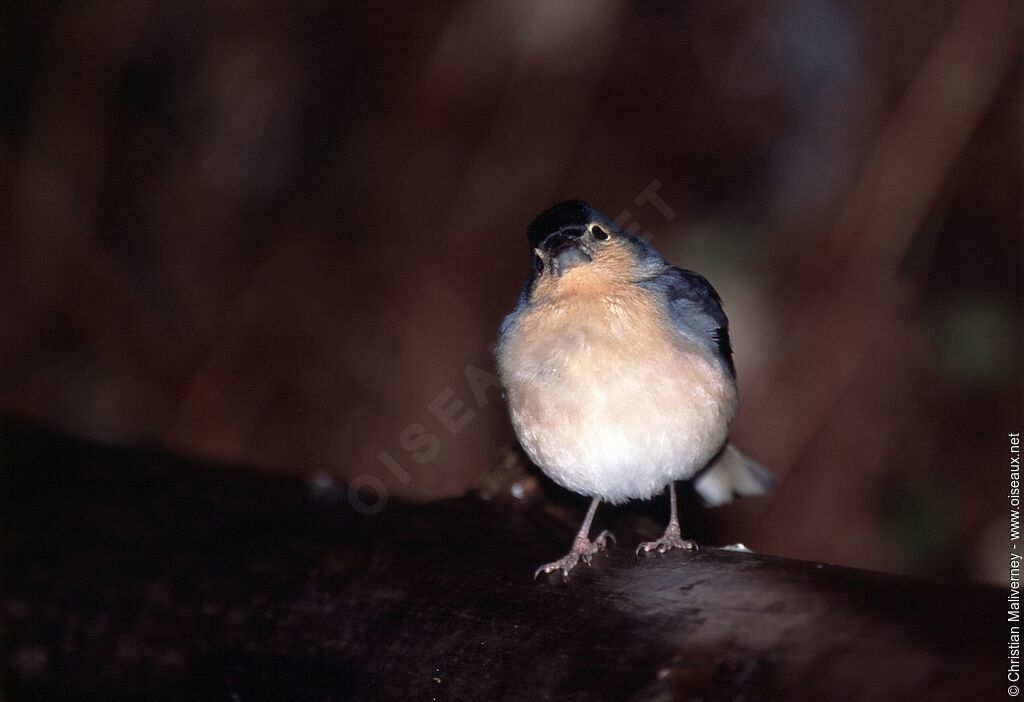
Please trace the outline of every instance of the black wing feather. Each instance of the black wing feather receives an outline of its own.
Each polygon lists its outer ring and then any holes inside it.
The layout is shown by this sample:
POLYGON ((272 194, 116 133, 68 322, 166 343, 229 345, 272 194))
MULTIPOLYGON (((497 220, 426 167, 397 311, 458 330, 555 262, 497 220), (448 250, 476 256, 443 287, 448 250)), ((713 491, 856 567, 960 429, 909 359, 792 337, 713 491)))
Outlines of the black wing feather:
POLYGON ((704 341, 719 354, 731 373, 735 375, 728 319, 724 311, 720 296, 711 284, 700 274, 677 267, 670 267, 660 274, 644 282, 644 286, 664 296, 670 317, 676 329, 704 341))

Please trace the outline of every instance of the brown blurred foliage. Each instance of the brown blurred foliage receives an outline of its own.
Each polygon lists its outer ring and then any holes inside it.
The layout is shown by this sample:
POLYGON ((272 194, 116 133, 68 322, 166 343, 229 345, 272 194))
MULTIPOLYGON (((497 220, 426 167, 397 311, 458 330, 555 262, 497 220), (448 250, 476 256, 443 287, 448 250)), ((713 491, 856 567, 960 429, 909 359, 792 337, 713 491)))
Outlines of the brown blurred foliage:
POLYGON ((424 500, 472 488, 511 435, 497 389, 480 390, 493 366, 488 347, 526 272, 525 226, 534 213, 560 198, 580 197, 647 234, 671 261, 706 273, 722 294, 731 318, 743 400, 733 439, 783 478, 773 498, 727 508, 713 516, 719 537, 768 552, 933 575, 1001 578, 1006 482, 1003 438, 1020 420, 1021 35, 1019 6, 1012 0, 627 4, 616 0, 442 2, 416 7, 370 3, 178 2, 9 3, 2 11, 0 207, 0 402, 5 412, 99 439, 160 445, 180 451, 385 483, 392 494, 424 500))

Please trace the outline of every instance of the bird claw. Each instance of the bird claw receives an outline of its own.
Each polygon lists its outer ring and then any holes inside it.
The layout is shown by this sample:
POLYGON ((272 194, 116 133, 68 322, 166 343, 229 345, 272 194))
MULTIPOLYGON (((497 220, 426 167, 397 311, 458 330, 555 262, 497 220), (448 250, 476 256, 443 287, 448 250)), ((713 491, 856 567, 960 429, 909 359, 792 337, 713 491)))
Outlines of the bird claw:
POLYGON ((578 563, 582 559, 587 565, 591 564, 593 555, 607 548, 609 541, 615 543, 615 536, 606 530, 602 532, 592 541, 585 539, 577 539, 569 553, 562 558, 539 567, 535 572, 535 580, 542 572, 547 574, 561 569, 563 580, 567 579, 569 573, 578 563))
POLYGON ((645 554, 655 551, 660 554, 663 554, 674 548, 677 548, 690 551, 696 551, 700 549, 695 541, 683 539, 678 525, 674 524, 670 524, 662 537, 654 541, 650 541, 641 543, 636 550, 636 554, 640 555, 642 551, 645 554))

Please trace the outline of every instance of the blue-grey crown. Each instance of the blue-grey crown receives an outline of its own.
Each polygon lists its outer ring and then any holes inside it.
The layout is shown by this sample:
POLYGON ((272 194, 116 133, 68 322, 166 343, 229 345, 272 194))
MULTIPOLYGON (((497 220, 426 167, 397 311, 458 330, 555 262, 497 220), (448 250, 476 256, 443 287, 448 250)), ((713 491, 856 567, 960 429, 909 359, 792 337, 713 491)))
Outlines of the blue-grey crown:
POLYGON ((593 210, 586 202, 579 200, 569 200, 557 204, 542 212, 532 221, 527 230, 528 238, 531 248, 538 248, 549 235, 567 227, 585 227, 593 218, 593 210))

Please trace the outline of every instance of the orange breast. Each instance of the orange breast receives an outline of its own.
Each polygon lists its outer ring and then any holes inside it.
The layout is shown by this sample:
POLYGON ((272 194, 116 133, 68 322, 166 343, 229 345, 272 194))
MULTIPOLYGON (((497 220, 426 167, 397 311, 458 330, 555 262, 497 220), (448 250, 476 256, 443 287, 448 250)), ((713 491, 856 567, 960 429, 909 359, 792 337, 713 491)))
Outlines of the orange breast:
POLYGON ((553 295, 523 311, 499 346, 499 366, 508 395, 513 424, 526 451, 552 478, 572 489, 618 501, 659 490, 670 480, 685 478, 702 468, 724 441, 736 404, 736 389, 731 377, 707 350, 676 333, 654 294, 630 284, 597 285, 588 280, 586 286, 564 295, 553 295))

